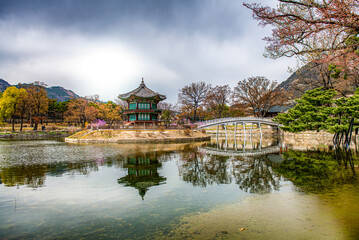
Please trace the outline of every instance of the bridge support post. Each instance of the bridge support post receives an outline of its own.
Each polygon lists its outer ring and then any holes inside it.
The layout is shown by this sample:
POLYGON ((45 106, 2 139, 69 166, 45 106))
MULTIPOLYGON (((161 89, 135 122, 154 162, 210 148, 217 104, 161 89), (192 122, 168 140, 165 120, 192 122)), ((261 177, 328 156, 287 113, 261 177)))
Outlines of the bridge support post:
POLYGON ((227 150, 227 127, 226 126, 228 125, 224 125, 225 131, 225 150, 227 150))
POLYGON ((223 125, 225 130, 225 136, 227 140, 227 129, 225 124, 223 125))
POLYGON ((243 128, 244 138, 243 147, 243 151, 245 151, 246 139, 246 133, 245 126, 245 122, 241 123, 243 124, 243 128))
POLYGON ((245 122, 243 122, 243 129, 244 135, 244 139, 246 139, 246 133, 245 122))
POLYGON ((251 147, 253 150, 252 137, 253 125, 253 121, 251 124, 250 135, 250 139, 251 147))
POLYGON ((216 137, 218 143, 218 135, 219 129, 219 125, 217 125, 217 128, 216 137))
POLYGON ((260 133, 260 140, 259 149, 261 149, 262 139, 262 134, 261 127, 261 123, 259 123, 260 133))
POLYGON ((235 150, 237 150, 237 143, 236 141, 237 137, 236 139, 237 131, 237 123, 235 123, 235 127, 234 138, 235 150))
POLYGON ((234 137, 236 140, 237 127, 237 123, 235 123, 235 126, 234 137))

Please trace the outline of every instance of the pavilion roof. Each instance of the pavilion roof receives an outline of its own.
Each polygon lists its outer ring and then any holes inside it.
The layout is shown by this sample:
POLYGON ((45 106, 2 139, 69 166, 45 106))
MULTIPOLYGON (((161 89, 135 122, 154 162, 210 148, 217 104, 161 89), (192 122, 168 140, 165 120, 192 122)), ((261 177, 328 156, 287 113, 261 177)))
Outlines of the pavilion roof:
POLYGON ((144 98, 150 98, 158 96, 160 99, 161 100, 167 99, 166 98, 166 96, 153 91, 154 90, 149 89, 145 84, 143 78, 142 79, 140 86, 134 90, 124 94, 120 94, 119 97, 119 98, 124 100, 129 98, 132 96, 134 96, 144 98))

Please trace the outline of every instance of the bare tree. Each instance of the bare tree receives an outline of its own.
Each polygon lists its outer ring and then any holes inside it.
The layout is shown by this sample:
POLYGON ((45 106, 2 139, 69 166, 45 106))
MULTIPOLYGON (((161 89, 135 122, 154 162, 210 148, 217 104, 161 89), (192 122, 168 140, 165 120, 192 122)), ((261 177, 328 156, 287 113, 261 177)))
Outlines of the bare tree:
POLYGON ((265 116, 269 109, 276 105, 284 103, 286 99, 285 92, 281 90, 276 89, 277 84, 278 83, 274 81, 272 82, 266 78, 261 76, 251 77, 238 82, 237 86, 234 89, 233 97, 234 97, 237 103, 241 103, 246 105, 250 110, 254 116, 263 117, 265 116))
POLYGON ((158 109, 161 110, 160 118, 163 120, 166 125, 170 124, 172 120, 173 120, 175 116, 176 106, 170 103, 166 102, 159 102, 157 106, 158 109))
POLYGON ((232 92, 231 88, 227 85, 219 86, 220 85, 213 87, 210 88, 206 97, 205 102, 207 109, 211 111, 213 116, 217 118, 226 117, 226 115, 229 115, 229 108, 228 104, 230 103, 232 92))
POLYGON ((335 57, 344 56, 347 61, 357 61, 359 44, 358 38, 359 26, 359 16, 358 12, 359 8, 358 0, 332 0, 328 1, 310 0, 279 0, 278 6, 274 8, 255 3, 244 3, 245 6, 253 11, 253 17, 260 22, 261 26, 269 25, 273 26, 272 36, 264 38, 268 42, 267 51, 268 56, 275 58, 285 56, 290 57, 296 55, 306 58, 312 54, 322 54, 321 58, 331 62, 335 57))
POLYGON ((197 109, 202 105, 203 105, 207 93, 209 89, 209 85, 204 82, 200 82, 196 83, 193 83, 184 87, 180 89, 180 93, 178 95, 178 100, 181 105, 189 107, 194 110, 193 111, 193 119, 194 121, 198 119, 197 113, 197 109))

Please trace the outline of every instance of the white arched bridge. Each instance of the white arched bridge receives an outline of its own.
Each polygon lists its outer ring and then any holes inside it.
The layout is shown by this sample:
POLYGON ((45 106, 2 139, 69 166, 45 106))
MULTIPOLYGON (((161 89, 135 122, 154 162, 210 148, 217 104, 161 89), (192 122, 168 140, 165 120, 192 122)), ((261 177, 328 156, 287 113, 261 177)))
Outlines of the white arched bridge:
POLYGON ((212 127, 217 126, 217 133, 216 135, 218 139, 218 136, 219 126, 223 126, 225 130, 226 137, 227 139, 227 125, 234 125, 235 127, 234 136, 237 136, 237 127, 238 123, 243 125, 244 137, 246 136, 246 124, 250 123, 252 125, 250 129, 250 135, 252 135, 253 124, 257 124, 260 131, 260 135, 262 138, 262 131, 261 126, 262 124, 267 125, 274 127, 277 127, 278 131, 280 126, 278 123, 274 122, 269 118, 246 117, 236 117, 234 118, 222 118, 218 119, 208 120, 199 124, 198 125, 199 130, 200 129, 212 127))
POLYGON ((280 125, 278 123, 274 122, 269 118, 265 118, 247 117, 237 117, 233 118, 224 118, 209 120, 205 121, 198 125, 198 128, 206 128, 216 126, 220 126, 225 125, 242 123, 244 124, 249 123, 261 125, 262 124, 279 127, 278 126, 280 125))

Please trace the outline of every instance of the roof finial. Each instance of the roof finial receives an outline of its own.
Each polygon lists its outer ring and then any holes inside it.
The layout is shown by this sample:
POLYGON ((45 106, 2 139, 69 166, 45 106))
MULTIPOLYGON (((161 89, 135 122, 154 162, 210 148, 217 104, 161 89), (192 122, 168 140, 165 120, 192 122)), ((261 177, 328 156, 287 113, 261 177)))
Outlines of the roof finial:
POLYGON ((141 85, 142 84, 144 84, 144 78, 142 77, 141 85))

